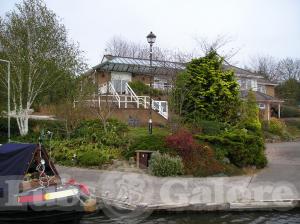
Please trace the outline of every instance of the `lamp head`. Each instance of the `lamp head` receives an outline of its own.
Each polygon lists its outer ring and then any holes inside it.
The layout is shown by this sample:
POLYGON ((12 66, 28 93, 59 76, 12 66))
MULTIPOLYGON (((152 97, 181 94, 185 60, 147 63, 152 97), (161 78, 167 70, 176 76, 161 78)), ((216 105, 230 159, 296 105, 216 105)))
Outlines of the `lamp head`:
POLYGON ((155 43, 156 37, 156 36, 152 31, 147 35, 146 39, 147 37, 147 41, 150 45, 151 44, 155 43))

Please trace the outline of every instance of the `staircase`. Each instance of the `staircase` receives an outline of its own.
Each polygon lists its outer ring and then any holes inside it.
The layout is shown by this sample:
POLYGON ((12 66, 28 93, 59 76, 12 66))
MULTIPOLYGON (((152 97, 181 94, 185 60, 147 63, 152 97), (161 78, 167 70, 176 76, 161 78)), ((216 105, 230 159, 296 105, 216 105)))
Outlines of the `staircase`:
MULTIPOLYGON (((141 108, 148 109, 150 104, 150 97, 148 96, 138 96, 129 85, 127 82, 125 85, 125 92, 122 94, 117 92, 112 83, 113 82, 107 82, 109 83, 102 84, 98 89, 98 97, 99 101, 108 101, 116 103, 117 107, 120 108, 141 108)), ((166 101, 162 101, 152 100, 152 104, 151 106, 152 110, 153 110, 166 119, 168 119, 168 102, 166 101)))

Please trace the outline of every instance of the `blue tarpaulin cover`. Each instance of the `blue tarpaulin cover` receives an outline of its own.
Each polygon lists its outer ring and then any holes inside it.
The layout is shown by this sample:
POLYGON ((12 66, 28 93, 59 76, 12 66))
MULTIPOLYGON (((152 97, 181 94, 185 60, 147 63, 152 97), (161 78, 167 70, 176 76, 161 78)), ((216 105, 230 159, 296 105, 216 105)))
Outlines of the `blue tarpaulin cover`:
POLYGON ((22 144, 8 143, 0 146, 0 210, 3 205, 7 202, 9 196, 18 193, 19 186, 18 182, 22 181, 27 170, 33 158, 35 151, 37 148, 37 144, 22 144), (10 181, 15 181, 11 184, 9 185, 10 181))
POLYGON ((0 176, 15 175, 24 175, 33 157, 34 152, 38 145, 34 144, 21 144, 9 143, 1 146, 0 147, 0 176))

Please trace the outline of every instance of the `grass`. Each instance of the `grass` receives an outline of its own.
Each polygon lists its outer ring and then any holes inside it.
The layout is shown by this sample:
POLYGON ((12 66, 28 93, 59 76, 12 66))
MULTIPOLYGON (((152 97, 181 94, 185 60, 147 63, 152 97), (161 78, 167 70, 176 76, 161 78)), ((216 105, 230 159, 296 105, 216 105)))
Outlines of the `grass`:
MULTIPOLYGON (((148 128, 149 127, 129 127, 129 131, 128 134, 129 138, 134 138, 143 136, 148 135, 149 135, 148 128)), ((165 136, 170 134, 170 132, 167 128, 153 127, 153 129, 152 133, 154 134, 165 135, 165 136)))

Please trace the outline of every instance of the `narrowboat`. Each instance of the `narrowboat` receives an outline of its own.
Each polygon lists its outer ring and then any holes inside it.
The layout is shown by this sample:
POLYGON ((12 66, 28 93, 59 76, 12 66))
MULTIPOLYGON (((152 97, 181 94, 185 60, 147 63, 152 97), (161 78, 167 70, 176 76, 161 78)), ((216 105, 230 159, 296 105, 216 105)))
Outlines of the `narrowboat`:
POLYGON ((0 146, 0 222, 7 223, 11 221, 14 223, 19 220, 31 220, 31 224, 35 220, 42 221, 43 217, 58 217, 58 221, 68 217, 78 220, 83 214, 96 212, 96 201, 86 185, 82 184, 72 180, 63 183, 61 178, 56 169, 53 163, 48 156, 47 152, 41 144, 29 144, 9 143, 0 146))

